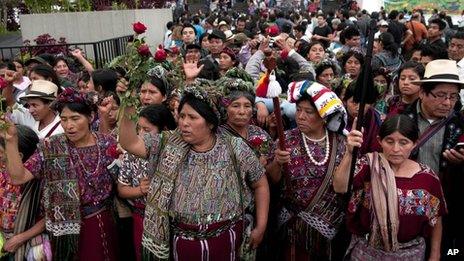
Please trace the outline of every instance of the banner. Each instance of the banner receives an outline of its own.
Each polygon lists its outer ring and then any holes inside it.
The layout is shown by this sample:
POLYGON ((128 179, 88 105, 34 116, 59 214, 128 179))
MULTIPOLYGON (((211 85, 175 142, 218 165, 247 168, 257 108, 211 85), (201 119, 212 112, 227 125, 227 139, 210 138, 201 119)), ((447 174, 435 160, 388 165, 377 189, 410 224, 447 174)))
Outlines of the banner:
POLYGON ((461 14, 461 11, 464 10, 464 0, 384 0, 386 11, 395 10, 401 10, 405 9, 407 10, 420 9, 425 10, 429 12, 436 8, 439 11, 446 11, 447 14, 461 14))

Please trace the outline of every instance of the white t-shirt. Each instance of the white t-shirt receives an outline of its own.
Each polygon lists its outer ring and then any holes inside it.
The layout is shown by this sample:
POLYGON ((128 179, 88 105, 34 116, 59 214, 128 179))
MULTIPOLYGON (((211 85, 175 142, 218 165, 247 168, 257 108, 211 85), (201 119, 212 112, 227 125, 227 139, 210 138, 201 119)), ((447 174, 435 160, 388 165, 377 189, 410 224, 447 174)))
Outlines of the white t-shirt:
POLYGON ((60 123, 60 119, 59 115, 56 115, 54 120, 48 125, 46 127, 39 131, 39 122, 34 119, 27 108, 20 104, 16 104, 13 109, 12 114, 12 121, 16 124, 24 125, 29 127, 37 133, 39 139, 44 139, 54 126, 58 124, 58 125, 54 130, 49 136, 51 136, 59 134, 64 133, 64 129, 62 127, 60 123))

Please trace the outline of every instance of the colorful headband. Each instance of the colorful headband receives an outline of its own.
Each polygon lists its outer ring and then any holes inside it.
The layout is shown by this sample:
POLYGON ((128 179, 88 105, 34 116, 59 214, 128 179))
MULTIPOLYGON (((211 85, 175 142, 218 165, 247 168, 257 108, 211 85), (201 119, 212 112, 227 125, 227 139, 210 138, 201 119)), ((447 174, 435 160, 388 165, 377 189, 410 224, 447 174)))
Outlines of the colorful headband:
POLYGON ((87 99, 86 95, 77 91, 72 88, 65 88, 59 95, 56 100, 57 104, 76 103, 92 103, 87 99))
POLYGON ((166 89, 166 93, 168 93, 169 94, 171 90, 171 87, 166 77, 167 76, 167 72, 165 68, 160 65, 158 65, 148 70, 147 75, 151 77, 154 77, 160 79, 163 83, 166 89))
POLYGON ((311 81, 302 81, 298 82, 293 82, 288 85, 288 100, 291 102, 297 102, 302 96, 305 93, 309 95, 314 103, 319 114, 327 123, 327 129, 328 129, 334 132, 342 132, 347 124, 347 113, 342 102, 334 92, 319 83, 311 81))
POLYGON ((235 67, 227 71, 225 75, 216 81, 216 84, 220 89, 224 96, 228 96, 232 91, 239 91, 248 92, 254 95, 254 82, 250 75, 244 70, 235 67))
POLYGON ((219 92, 217 87, 213 85, 211 81, 204 79, 198 78, 192 83, 188 84, 185 88, 183 92, 183 96, 189 94, 202 101, 206 103, 213 111, 219 121, 221 118, 221 114, 219 110, 219 100, 222 94, 219 92))

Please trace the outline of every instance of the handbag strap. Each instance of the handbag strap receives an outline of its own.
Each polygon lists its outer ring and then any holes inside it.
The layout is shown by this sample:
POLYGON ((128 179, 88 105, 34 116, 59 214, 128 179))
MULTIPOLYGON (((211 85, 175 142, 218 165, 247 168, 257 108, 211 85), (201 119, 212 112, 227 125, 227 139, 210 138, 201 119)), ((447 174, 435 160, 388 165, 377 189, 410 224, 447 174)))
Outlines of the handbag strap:
POLYGON ((227 136, 226 138, 226 142, 233 165, 235 174, 236 174, 238 184, 239 188, 240 204, 242 210, 243 222, 245 218, 245 212, 243 196, 243 187, 241 177, 241 172, 238 166, 238 162, 232 143, 232 136, 227 136))
POLYGON ((321 185, 318 189, 314 197, 313 197, 305 211, 307 212, 311 212, 316 205, 320 200, 322 196, 326 190, 325 188, 330 184, 332 177, 334 173, 336 159, 336 155, 338 144, 338 140, 335 133, 332 136, 332 147, 330 159, 325 178, 324 179, 321 185))
POLYGON ((50 137, 51 135, 61 123, 61 121, 57 122, 49 131, 46 135, 45 138, 50 137))
POLYGON ((449 122, 454 115, 454 113, 451 113, 448 117, 441 122, 435 125, 431 126, 428 127, 420 136, 416 143, 416 145, 413 149, 411 153, 411 155, 415 155, 419 150, 421 146, 422 146, 435 134, 445 125, 449 122))

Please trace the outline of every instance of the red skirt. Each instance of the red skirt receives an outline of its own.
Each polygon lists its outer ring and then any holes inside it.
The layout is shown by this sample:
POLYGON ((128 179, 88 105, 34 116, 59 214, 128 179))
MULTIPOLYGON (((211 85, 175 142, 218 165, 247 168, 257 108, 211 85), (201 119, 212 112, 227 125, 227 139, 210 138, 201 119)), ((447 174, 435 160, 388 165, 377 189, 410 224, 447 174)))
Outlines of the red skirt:
POLYGON ((141 246, 143 230, 143 221, 144 217, 141 214, 134 212, 132 216, 133 218, 133 240, 136 257, 136 260, 139 261, 141 260, 141 246))
POLYGON ((110 260, 118 260, 116 253, 117 253, 117 239, 116 228, 114 218, 109 210, 105 210, 88 218, 83 218, 80 232, 79 245, 79 253, 78 251, 79 260, 105 261, 110 260))
MULTIPOLYGON (((194 239, 183 236, 174 233, 172 245, 173 260, 225 260, 229 260, 234 261, 239 259, 238 255, 240 246, 242 241, 243 226, 243 222, 240 221, 232 225, 227 229, 218 235, 204 239, 194 239)), ((177 225, 180 230, 193 231, 206 231, 208 232, 216 230, 228 222, 229 221, 211 224, 206 226, 198 226, 182 224, 177 225)))

